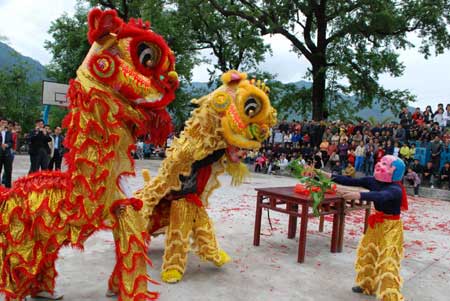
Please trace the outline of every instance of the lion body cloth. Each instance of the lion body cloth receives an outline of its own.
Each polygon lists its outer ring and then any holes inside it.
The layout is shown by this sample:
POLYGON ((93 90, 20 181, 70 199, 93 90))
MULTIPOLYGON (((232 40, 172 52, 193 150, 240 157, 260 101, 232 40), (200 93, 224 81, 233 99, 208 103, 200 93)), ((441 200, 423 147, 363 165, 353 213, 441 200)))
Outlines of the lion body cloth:
POLYGON ((70 100, 70 112, 62 124, 68 129, 65 143, 69 151, 65 156, 68 168, 65 172, 43 171, 18 179, 10 190, 0 189, 0 292, 6 296, 6 300, 19 300, 42 291, 53 293, 56 275, 55 264, 61 246, 83 247, 83 243, 96 231, 102 229, 112 229, 115 238, 117 263, 109 282, 109 289, 118 294, 120 300, 151 300, 157 298, 157 293, 149 292, 146 284, 151 280, 146 271, 148 234, 145 230, 148 222, 138 212, 143 206, 142 201, 134 198, 127 182, 127 176, 134 175, 134 162, 130 154, 136 142, 137 136, 149 133, 153 143, 164 141, 171 128, 170 118, 165 109, 166 105, 174 99, 174 92, 178 85, 178 78, 174 68, 174 57, 163 38, 151 31, 148 23, 131 19, 127 24, 118 18, 116 12, 93 9, 88 16, 90 51, 77 72, 77 78, 71 81, 68 96, 70 100))
POLYGON ((143 188, 135 193, 135 197, 142 200, 144 204, 142 212, 149 223, 149 233, 152 234, 166 226, 166 238, 161 277, 163 281, 173 283, 181 280, 185 270, 188 252, 192 244, 200 258, 212 262, 218 267, 231 260, 225 252, 220 249, 214 232, 212 223, 205 209, 208 204, 208 199, 212 192, 220 186, 218 176, 226 170, 232 177, 232 184, 239 184, 248 170, 240 160, 243 154, 241 149, 260 149, 262 141, 270 135, 270 127, 276 123, 276 112, 270 103, 265 85, 258 81, 257 83, 246 80, 247 74, 235 71, 230 71, 222 75, 223 85, 208 95, 192 102, 199 107, 194 110, 183 131, 166 152, 166 157, 162 163, 157 176, 147 182, 143 188))

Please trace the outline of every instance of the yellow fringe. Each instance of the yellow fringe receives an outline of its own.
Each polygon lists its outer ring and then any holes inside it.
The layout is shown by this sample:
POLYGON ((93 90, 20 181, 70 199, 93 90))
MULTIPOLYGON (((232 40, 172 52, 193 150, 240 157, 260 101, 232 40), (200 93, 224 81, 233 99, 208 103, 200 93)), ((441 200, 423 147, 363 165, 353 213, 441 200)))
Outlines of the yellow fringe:
POLYGON ((227 162, 225 169, 228 174, 231 175, 232 179, 231 185, 233 186, 237 186, 241 185, 250 174, 248 169, 246 165, 244 163, 240 162, 235 163, 233 162, 227 162))
POLYGON ((151 178, 150 171, 147 169, 143 169, 142 172, 143 179, 145 184, 148 184, 150 182, 151 178))
POLYGON ((374 294, 379 298, 385 301, 394 301, 403 300, 400 290, 403 283, 400 273, 400 262, 403 257, 403 231, 401 221, 385 221, 374 228, 369 229, 359 244, 357 252, 358 257, 355 263, 355 269, 357 273, 356 284, 363 288, 365 294, 371 295, 374 294))
POLYGON ((396 289, 385 289, 383 293, 379 294, 377 294, 377 298, 382 300, 385 301, 403 301, 404 299, 404 298, 400 292, 396 289))
POLYGON ((200 106, 193 111, 190 119, 186 122, 186 126, 179 138, 175 138, 171 146, 166 152, 166 157, 159 169, 158 173, 150 182, 145 184, 143 189, 136 192, 135 196, 144 202, 143 214, 150 220, 154 208, 163 197, 172 190, 179 190, 181 186, 180 175, 188 176, 191 171, 191 167, 194 162, 203 159, 217 150, 226 148, 227 144, 221 133, 221 125, 220 116, 213 108, 209 106, 209 95, 193 101, 200 106))

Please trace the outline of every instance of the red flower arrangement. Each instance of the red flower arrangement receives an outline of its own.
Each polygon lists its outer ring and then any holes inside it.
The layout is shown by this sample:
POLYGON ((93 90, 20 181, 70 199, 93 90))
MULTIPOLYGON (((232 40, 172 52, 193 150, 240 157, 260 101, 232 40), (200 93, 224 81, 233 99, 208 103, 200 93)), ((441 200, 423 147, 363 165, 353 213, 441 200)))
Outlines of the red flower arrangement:
POLYGON ((336 194, 337 190, 337 186, 325 175, 321 171, 309 166, 303 166, 298 160, 294 160, 289 166, 291 170, 293 175, 299 179, 300 183, 295 185, 294 192, 311 197, 313 201, 313 212, 315 216, 320 216, 318 208, 320 204, 323 200, 326 194, 336 194))

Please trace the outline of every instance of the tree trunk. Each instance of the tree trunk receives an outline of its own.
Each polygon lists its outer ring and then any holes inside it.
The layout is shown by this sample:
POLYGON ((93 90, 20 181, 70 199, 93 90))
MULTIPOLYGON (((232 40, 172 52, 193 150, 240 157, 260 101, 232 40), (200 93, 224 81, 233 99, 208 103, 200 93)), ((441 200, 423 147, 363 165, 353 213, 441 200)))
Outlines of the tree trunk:
POLYGON ((315 13, 317 24, 317 46, 313 54, 312 62, 313 81, 312 104, 312 114, 313 120, 318 121, 324 119, 325 92, 326 82, 326 69, 327 65, 326 50, 326 33, 327 29, 326 10, 326 0, 321 0, 319 4, 315 8, 315 13))
POLYGON ((324 117, 325 91, 326 83, 326 69, 325 64, 317 63, 313 63, 313 77, 312 100, 312 116, 313 120, 318 121, 322 120, 324 117))

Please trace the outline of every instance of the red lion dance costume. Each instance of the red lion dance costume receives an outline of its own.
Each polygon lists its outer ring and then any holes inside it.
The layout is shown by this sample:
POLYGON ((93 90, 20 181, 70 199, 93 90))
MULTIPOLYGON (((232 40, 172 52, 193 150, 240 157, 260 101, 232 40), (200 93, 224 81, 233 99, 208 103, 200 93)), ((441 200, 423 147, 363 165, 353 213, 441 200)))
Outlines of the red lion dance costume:
POLYGON ((66 147, 71 151, 65 156, 68 167, 67 172, 41 172, 16 180, 11 190, 0 189, 0 292, 6 295, 6 300, 21 300, 28 295, 35 296, 42 292, 50 294, 54 291, 56 273, 55 264, 61 246, 82 247, 87 238, 99 229, 112 229, 116 243, 117 263, 110 281, 110 290, 118 294, 120 300, 151 300, 157 298, 157 294, 147 290, 147 282, 151 280, 146 271, 148 235, 146 231, 146 222, 137 211, 143 206, 141 201, 132 197, 131 189, 127 184, 127 176, 134 175, 134 162, 130 155, 138 136, 150 132, 152 144, 162 142, 171 129, 170 119, 164 107, 174 99, 174 92, 178 85, 178 78, 174 68, 174 57, 163 38, 151 31, 148 23, 133 19, 126 23, 119 19, 115 11, 102 11, 94 8, 88 15, 90 51, 77 72, 77 79, 71 81, 68 93, 71 112, 63 121, 67 130, 66 147))

